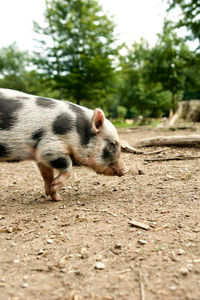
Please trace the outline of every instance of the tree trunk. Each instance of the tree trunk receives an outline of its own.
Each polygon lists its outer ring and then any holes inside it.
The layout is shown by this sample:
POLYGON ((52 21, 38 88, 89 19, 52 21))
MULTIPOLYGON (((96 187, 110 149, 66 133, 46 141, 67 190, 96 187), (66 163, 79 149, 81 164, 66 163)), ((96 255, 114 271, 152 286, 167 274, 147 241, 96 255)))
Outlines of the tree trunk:
POLYGON ((172 95, 172 110, 174 114, 176 111, 176 100, 174 92, 172 95))

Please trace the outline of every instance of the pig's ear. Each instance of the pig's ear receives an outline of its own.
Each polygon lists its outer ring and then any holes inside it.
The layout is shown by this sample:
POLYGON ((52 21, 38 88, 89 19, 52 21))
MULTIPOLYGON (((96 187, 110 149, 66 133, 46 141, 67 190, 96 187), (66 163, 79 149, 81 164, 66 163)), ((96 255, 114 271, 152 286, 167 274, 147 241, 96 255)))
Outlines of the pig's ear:
POLYGON ((104 114, 102 110, 98 108, 97 107, 94 111, 92 119, 92 131, 94 134, 98 134, 100 132, 104 122, 105 118, 104 114))

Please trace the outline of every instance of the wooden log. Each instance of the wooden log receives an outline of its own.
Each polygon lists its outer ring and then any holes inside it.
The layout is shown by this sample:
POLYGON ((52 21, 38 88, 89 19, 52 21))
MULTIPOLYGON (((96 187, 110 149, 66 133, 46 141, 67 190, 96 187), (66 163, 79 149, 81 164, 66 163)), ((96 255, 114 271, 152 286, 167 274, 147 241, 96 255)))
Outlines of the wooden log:
POLYGON ((140 147, 159 146, 192 146, 196 145, 200 146, 200 135, 193 135, 181 136, 178 135, 174 136, 161 136, 149 138, 141 140, 134 145, 136 147, 140 147))

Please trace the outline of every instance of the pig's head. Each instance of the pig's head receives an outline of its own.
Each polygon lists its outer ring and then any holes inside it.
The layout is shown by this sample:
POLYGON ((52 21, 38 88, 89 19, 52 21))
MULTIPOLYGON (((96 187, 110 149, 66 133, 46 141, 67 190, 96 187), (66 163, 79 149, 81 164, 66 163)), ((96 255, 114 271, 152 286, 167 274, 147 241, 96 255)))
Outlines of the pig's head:
POLYGON ((89 151, 87 157, 84 158, 83 164, 88 166, 94 169, 97 173, 107 175, 114 175, 121 176, 125 174, 127 170, 123 161, 121 157, 121 148, 117 131, 113 124, 109 120, 105 118, 103 111, 100 109, 96 108, 93 113, 91 121, 91 130, 93 137, 91 140, 90 145, 88 145, 89 151))

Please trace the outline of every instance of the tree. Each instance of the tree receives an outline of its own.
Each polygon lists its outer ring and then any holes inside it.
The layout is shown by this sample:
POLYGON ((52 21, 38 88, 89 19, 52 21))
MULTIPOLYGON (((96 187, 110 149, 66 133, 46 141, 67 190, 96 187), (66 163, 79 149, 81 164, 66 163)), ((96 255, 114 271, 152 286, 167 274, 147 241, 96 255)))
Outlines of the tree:
POLYGON ((190 39, 195 39, 197 38, 200 42, 200 2, 197 0, 168 0, 169 6, 169 10, 171 10, 175 7, 179 7, 181 10, 183 17, 182 19, 177 22, 177 27, 187 26, 185 27, 190 30, 191 34, 190 39))
POLYGON ((115 77, 114 66, 114 58, 118 51, 116 46, 114 46, 115 39, 114 34, 114 24, 103 14, 101 9, 96 0, 46 0, 45 20, 48 26, 42 27, 36 23, 34 25, 35 30, 39 37, 39 41, 43 51, 37 52, 37 59, 34 61, 40 70, 42 74, 52 79, 55 83, 55 88, 59 90, 61 98, 67 98, 77 102, 78 104, 82 101, 99 104, 102 99, 108 99, 109 93, 112 92, 113 81, 115 77))
POLYGON ((7 47, 3 47, 0 51, 0 86, 2 87, 20 90, 22 91, 24 88, 23 74, 28 63, 28 56, 27 52, 20 51, 15 43, 7 47))
POLYGON ((184 39, 178 37, 169 21, 166 21, 163 28, 163 33, 159 35, 158 41, 155 47, 153 47, 149 61, 147 66, 149 74, 149 80, 156 82, 160 82, 162 85, 164 90, 171 92, 172 96, 171 108, 174 112, 176 109, 177 101, 181 99, 181 95, 183 95, 185 87, 189 74, 187 72, 188 68, 191 67, 190 63, 192 59, 192 53, 189 49, 184 40, 184 39))
POLYGON ((3 47, 0 51, 0 87, 3 88, 13 89, 32 94, 41 95, 48 97, 53 97, 58 98, 58 94, 56 91, 52 91, 53 82, 49 80, 48 81, 39 74, 34 68, 31 62, 31 55, 28 54, 28 52, 19 50, 19 49, 15 43, 7 47, 3 47))
POLYGON ((169 102, 171 94, 170 92, 163 89, 162 83, 156 80, 152 80, 152 79, 149 75, 149 69, 150 61, 152 57, 152 51, 146 41, 142 39, 141 43, 133 43, 132 49, 128 49, 127 55, 121 57, 121 72, 120 99, 120 105, 125 105, 128 109, 128 117, 136 116, 138 114, 146 116, 159 117, 166 113, 169 109, 169 102))
POLYGON ((148 44, 144 41, 138 44, 137 43, 133 44, 132 49, 129 49, 127 54, 121 58, 121 72, 120 105, 126 106, 128 108, 128 112, 135 112, 133 113, 138 114, 157 117, 163 115, 168 115, 170 108, 175 112, 177 106, 177 102, 183 98, 183 95, 189 92, 194 94, 199 91, 200 74, 199 67, 199 60, 198 55, 191 51, 183 38, 179 38, 174 30, 172 25, 170 22, 166 21, 164 25, 162 34, 158 35, 158 40, 155 46, 150 48, 148 44))

